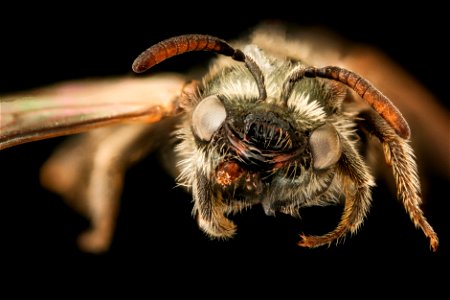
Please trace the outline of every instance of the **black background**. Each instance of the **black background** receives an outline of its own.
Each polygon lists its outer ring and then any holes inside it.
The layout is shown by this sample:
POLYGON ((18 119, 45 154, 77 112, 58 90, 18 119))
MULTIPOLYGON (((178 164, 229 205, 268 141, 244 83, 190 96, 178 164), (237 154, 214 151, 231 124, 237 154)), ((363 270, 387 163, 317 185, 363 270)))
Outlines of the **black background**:
MULTIPOLYGON (((157 283, 161 280, 176 283, 189 279, 200 282, 212 280, 220 291, 230 285, 244 285, 248 278, 260 283, 255 289, 272 290, 273 280, 289 278, 296 282, 295 289, 305 289, 308 282, 366 283, 369 288, 372 280, 383 286, 399 286, 398 278, 415 279, 421 287, 436 289, 440 270, 449 271, 445 265, 449 250, 449 223, 445 206, 448 196, 448 181, 437 177, 426 214, 441 238, 441 247, 438 253, 432 253, 423 234, 413 226, 401 205, 383 188, 375 189, 373 206, 360 232, 340 245, 315 249, 303 249, 296 246, 299 232, 313 233, 333 228, 339 218, 340 208, 312 208, 304 210, 302 221, 286 217, 266 218, 258 207, 235 218, 239 227, 237 237, 230 241, 211 241, 200 231, 191 215, 191 196, 174 187, 174 181, 162 171, 156 158, 151 156, 130 170, 127 174, 116 234, 110 251, 102 255, 91 255, 80 252, 75 245, 77 234, 87 226, 87 222, 71 210, 55 195, 41 188, 38 180, 39 168, 62 138, 57 138, 8 149, 0 153, 1 187, 1 247, 5 252, 2 264, 11 266, 9 277, 20 281, 24 278, 38 278, 47 271, 63 277, 83 269, 86 275, 121 278, 138 276, 144 280, 157 275, 158 281, 152 280, 152 289, 161 289, 157 283), (382 274, 366 280, 376 269, 382 274), (221 274, 225 271, 232 273, 225 279, 221 274)), ((128 74, 133 60, 140 52, 152 44, 168 37, 188 33, 206 33, 230 40, 263 19, 285 20, 302 25, 321 25, 333 28, 347 38, 379 47, 422 82, 448 109, 446 72, 448 68, 447 47, 443 45, 445 39, 443 9, 429 4, 415 7, 411 4, 400 12, 393 12, 390 6, 371 4, 364 5, 285 3, 278 1, 265 8, 266 4, 218 3, 200 4, 150 3, 144 6, 130 3, 106 4, 100 8, 75 3, 53 6, 48 8, 26 5, 2 13, 7 17, 2 19, 0 93, 22 90, 68 79, 128 74)), ((187 71, 192 64, 205 62, 205 55, 191 55, 188 60, 181 57, 166 62, 155 70, 187 71)), ((442 141, 448 144, 448 136, 442 141)))

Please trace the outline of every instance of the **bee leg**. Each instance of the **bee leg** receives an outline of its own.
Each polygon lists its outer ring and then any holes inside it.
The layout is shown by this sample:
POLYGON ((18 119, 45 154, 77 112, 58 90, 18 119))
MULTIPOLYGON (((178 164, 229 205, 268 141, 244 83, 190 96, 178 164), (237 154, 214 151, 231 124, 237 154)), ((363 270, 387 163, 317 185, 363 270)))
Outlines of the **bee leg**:
POLYGON ((343 188, 345 192, 345 204, 342 216, 340 222, 334 230, 326 234, 319 236, 309 236, 300 234, 301 240, 298 244, 303 247, 308 247, 312 248, 328 244, 336 240, 337 241, 349 232, 355 233, 363 222, 371 204, 371 195, 370 188, 374 185, 374 181, 361 157, 356 151, 347 141, 342 141, 342 155, 338 163, 339 176, 342 178, 343 188))
POLYGON ((155 149, 162 141, 167 140, 167 131, 162 130, 160 123, 152 125, 121 125, 94 130, 73 140, 70 140, 57 151, 43 167, 41 175, 43 185, 53 191, 62 195, 69 204, 89 219, 91 226, 89 230, 80 235, 78 242, 81 250, 88 252, 98 253, 107 251, 112 241, 119 205, 125 171, 132 163, 140 159, 147 153, 155 149), (165 133, 165 138, 160 137, 165 133))
POLYGON ((426 219, 423 212, 420 207, 422 202, 421 197, 421 192, 420 183, 417 171, 417 167, 413 150, 407 141, 398 136, 388 124, 375 113, 370 111, 365 111, 360 114, 370 132, 379 139, 382 144, 387 164, 391 166, 397 189, 398 198, 402 201, 404 207, 408 213, 415 226, 423 231, 425 235, 430 241, 430 246, 433 251, 437 250, 439 242, 438 237, 436 233, 426 219))
POLYGON ((199 172, 197 172, 196 181, 193 186, 193 193, 194 203, 193 214, 196 215, 199 227, 212 238, 229 238, 233 236, 236 230, 236 225, 224 215, 227 207, 223 202, 220 194, 214 196, 211 186, 206 177, 199 172))

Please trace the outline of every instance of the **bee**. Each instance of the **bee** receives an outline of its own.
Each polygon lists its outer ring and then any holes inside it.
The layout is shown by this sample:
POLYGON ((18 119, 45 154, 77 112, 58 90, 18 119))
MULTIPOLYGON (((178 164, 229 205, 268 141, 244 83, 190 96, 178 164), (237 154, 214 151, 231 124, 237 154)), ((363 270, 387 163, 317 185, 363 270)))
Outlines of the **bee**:
POLYGON ((344 66, 354 66, 359 58, 344 59, 325 49, 315 50, 323 45, 298 32, 287 34, 284 29, 262 26, 256 28, 248 38, 231 43, 210 35, 192 34, 173 37, 151 46, 135 59, 132 68, 136 73, 142 73, 172 57, 195 51, 206 51, 218 54, 202 78, 190 80, 181 74, 156 74, 151 76, 67 83, 36 91, 2 97, 0 149, 49 138, 80 133, 62 145, 42 167, 42 181, 45 186, 61 195, 75 208, 88 217, 91 222, 90 230, 80 235, 79 244, 84 251, 101 252, 107 250, 111 242, 118 212, 124 174, 128 167, 157 149, 163 149, 168 171, 176 178, 177 183, 192 194, 193 205, 192 212, 200 227, 210 238, 225 239, 232 238, 238 229, 228 216, 260 204, 267 215, 287 214, 298 218, 303 207, 343 204, 343 213, 335 229, 322 235, 300 234, 299 246, 311 248, 328 245, 358 231, 370 210, 376 174, 385 174, 378 171, 380 151, 392 173, 398 197, 413 223, 429 240, 431 250, 436 251, 439 243, 437 234, 427 220, 421 208, 421 188, 414 151, 410 144, 411 132, 408 122, 394 102, 364 76, 344 66))

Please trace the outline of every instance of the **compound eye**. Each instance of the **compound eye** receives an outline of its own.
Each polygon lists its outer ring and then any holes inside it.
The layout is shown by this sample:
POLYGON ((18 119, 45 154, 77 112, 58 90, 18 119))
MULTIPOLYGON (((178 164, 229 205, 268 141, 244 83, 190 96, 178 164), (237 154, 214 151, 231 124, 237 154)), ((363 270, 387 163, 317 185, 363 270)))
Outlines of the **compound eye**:
POLYGON ((342 149, 339 136, 335 128, 330 124, 326 124, 319 127, 313 131, 310 137, 309 143, 311 147, 313 158, 313 163, 314 169, 319 170, 326 169, 335 164, 340 158, 342 153, 342 149))
POLYGON ((192 127, 195 135, 204 141, 210 141, 213 135, 220 127, 226 119, 226 111, 224 105, 216 95, 212 95, 202 100, 197 106, 193 112, 192 119, 192 127))

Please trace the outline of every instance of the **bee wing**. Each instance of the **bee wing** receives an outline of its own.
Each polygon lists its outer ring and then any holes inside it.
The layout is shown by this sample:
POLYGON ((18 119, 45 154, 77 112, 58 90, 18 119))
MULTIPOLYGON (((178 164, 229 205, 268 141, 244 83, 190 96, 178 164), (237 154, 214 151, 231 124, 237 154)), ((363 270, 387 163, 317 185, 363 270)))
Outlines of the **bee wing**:
POLYGON ((1 110, 0 121, 0 150, 16 145, 37 140, 82 132, 95 128, 126 121, 154 123, 166 117, 175 115, 177 106, 175 102, 185 82, 184 77, 174 74, 160 74, 156 76, 134 77, 122 77, 103 79, 91 79, 66 82, 22 93, 0 97, 1 110))

